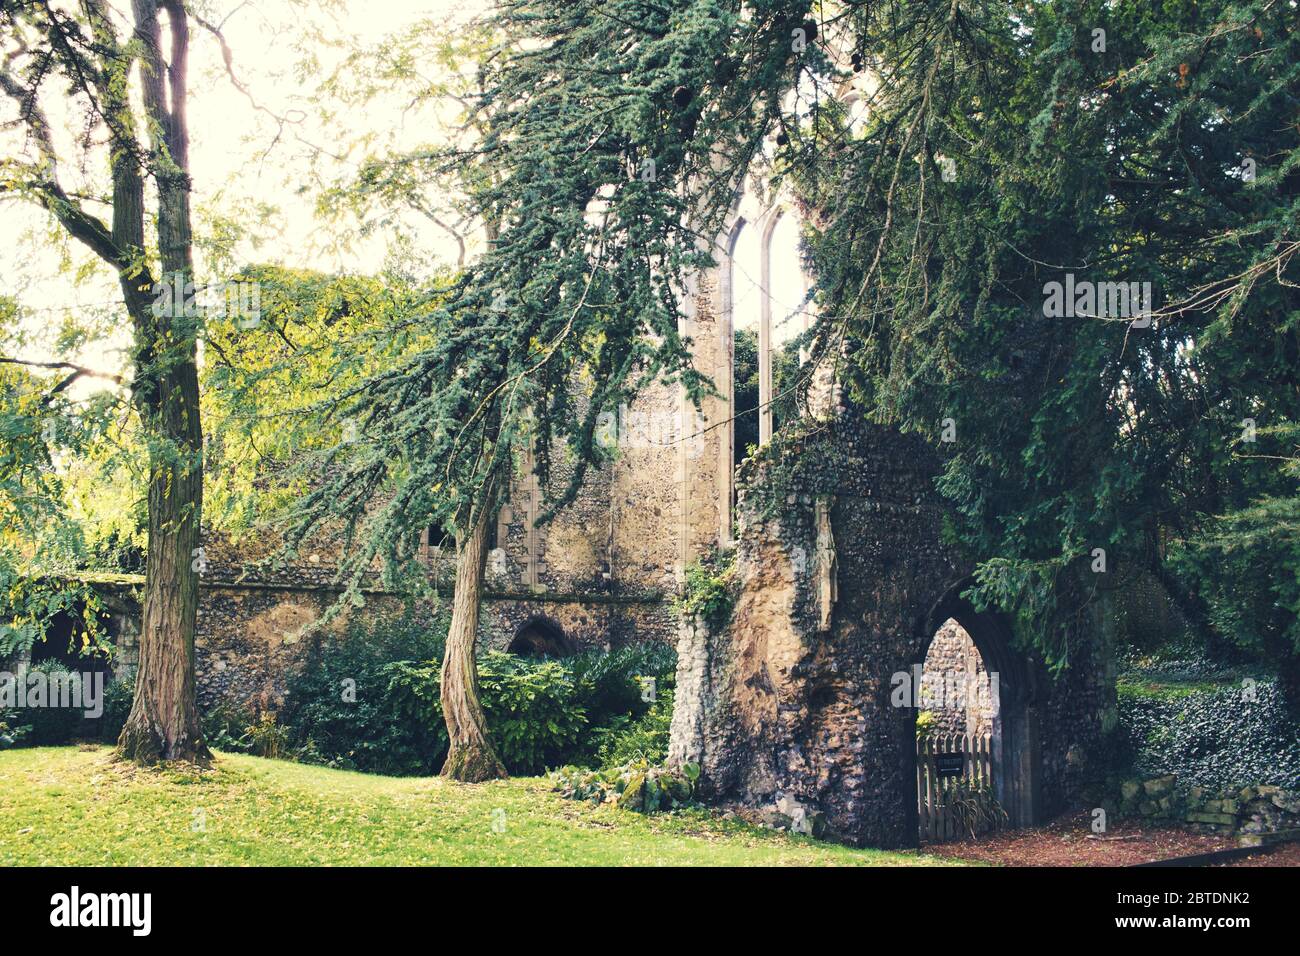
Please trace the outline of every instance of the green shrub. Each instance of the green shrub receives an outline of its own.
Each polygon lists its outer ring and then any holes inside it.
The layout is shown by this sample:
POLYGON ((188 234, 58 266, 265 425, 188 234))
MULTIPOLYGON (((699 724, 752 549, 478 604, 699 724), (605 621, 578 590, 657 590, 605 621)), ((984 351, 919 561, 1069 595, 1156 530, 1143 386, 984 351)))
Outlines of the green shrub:
POLYGON ((202 728, 206 744, 210 748, 223 751, 249 753, 253 752, 253 745, 247 734, 246 729, 255 719, 251 710, 223 701, 201 714, 202 728))
MULTIPOLYGON (((439 768, 446 749, 445 732, 438 714, 415 696, 415 689, 393 665, 397 662, 425 661, 440 657, 445 639, 445 623, 430 630, 402 620, 382 620, 352 629, 340 638, 316 637, 302 668, 287 681, 285 703, 277 717, 286 734, 285 747, 293 756, 334 767, 395 775, 430 774, 439 768)), ((233 742, 250 750, 255 744, 241 732, 233 742)), ((252 720, 245 717, 239 727, 251 726, 252 720)))
POLYGON ((670 810, 689 805, 693 798, 699 775, 699 767, 690 763, 680 768, 659 767, 641 759, 622 766, 593 770, 568 765, 551 774, 552 788, 566 798, 596 803, 609 803, 623 809, 646 814, 670 810))
POLYGON ((955 818, 959 828, 973 839, 983 833, 1001 829, 1007 825, 1008 815, 997 799, 992 788, 985 785, 975 785, 965 780, 958 780, 944 793, 944 802, 955 818))
POLYGON ((275 711, 262 711, 244 730, 251 743, 252 751, 256 755, 273 759, 286 755, 288 735, 287 730, 278 723, 275 711))
POLYGON ((644 700, 648 680, 654 680, 656 690, 671 686, 675 679, 676 655, 672 648, 657 642, 626 647, 611 652, 591 651, 569 658, 563 662, 572 673, 584 706, 588 711, 592 724, 597 727, 616 715, 644 713, 650 704, 644 700))
POLYGON ((601 767, 615 767, 642 760, 661 765, 667 758, 670 730, 674 701, 674 691, 671 687, 659 693, 644 715, 635 719, 625 715, 618 718, 619 723, 607 728, 597 728, 593 732, 597 742, 597 755, 601 767))
POLYGON ((132 676, 121 680, 111 680, 105 687, 102 714, 97 720, 96 735, 99 740, 108 743, 116 743, 129 715, 134 700, 134 681, 132 676))
MULTIPOLYGON (((572 675, 562 662, 532 660, 492 651, 478 659, 480 697, 485 713, 490 737, 509 773, 533 774, 560 763, 577 748, 580 736, 587 725, 587 714, 579 702, 572 675)), ((439 743, 438 764, 445 755, 447 741, 439 703, 440 669, 436 661, 425 663, 395 662, 388 667, 393 698, 404 702, 399 706, 409 719, 436 729, 439 743)))
MULTIPOLYGON (((23 744, 34 746, 44 746, 65 744, 79 737, 86 729, 83 709, 76 707, 41 706, 24 708, 22 719, 29 729, 23 744)), ((30 673, 44 673, 48 680, 71 679, 74 699, 81 699, 79 687, 82 676, 56 661, 45 661, 30 667, 30 673)))
MULTIPOLYGON (((78 740, 98 740, 109 743, 115 743, 128 716, 133 698, 133 684, 131 680, 119 681, 107 678, 103 688, 100 717, 86 717, 83 708, 37 707, 0 711, 0 748, 16 746, 46 746, 66 744, 78 740)), ((72 674, 74 682, 80 682, 80 672, 70 671, 62 662, 46 661, 33 666, 30 670, 52 675, 72 674)))
POLYGON ((557 661, 535 662, 502 653, 490 653, 479 659, 479 681, 490 735, 501 759, 511 773, 533 774, 558 765, 577 748, 582 732, 587 726, 587 713, 580 701, 570 669, 557 661))
POLYGON ((28 725, 21 723, 19 711, 12 709, 0 710, 0 749, 6 749, 20 745, 31 729, 28 725))
POLYGON ((685 583, 682 595, 674 604, 674 610, 684 618, 698 618, 715 630, 723 626, 729 621, 736 597, 735 568, 735 552, 715 549, 687 566, 685 573, 685 583))
POLYGON ((625 734, 643 732, 634 728, 646 717, 654 702, 666 692, 671 694, 675 681, 676 655, 671 647, 656 643, 623 648, 609 653, 589 652, 564 661, 572 670, 579 698, 587 714, 590 728, 575 751, 565 757, 563 762, 590 766, 607 762, 601 751, 613 749, 612 738, 625 734))

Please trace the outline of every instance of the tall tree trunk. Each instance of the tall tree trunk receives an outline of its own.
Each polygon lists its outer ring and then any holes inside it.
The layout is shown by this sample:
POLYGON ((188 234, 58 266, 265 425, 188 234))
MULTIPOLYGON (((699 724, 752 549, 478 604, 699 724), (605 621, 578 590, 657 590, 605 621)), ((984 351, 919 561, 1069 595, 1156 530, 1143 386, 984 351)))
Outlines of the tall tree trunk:
POLYGON ((145 590, 134 703, 119 739, 119 754, 140 762, 208 759, 196 703, 195 650, 199 572, 202 568, 201 535, 203 464, 196 345, 199 317, 191 299, 193 274, 186 108, 187 88, 188 20, 181 0, 133 0, 136 36, 141 42, 141 80, 145 109, 150 121, 151 153, 158 194, 157 232, 163 282, 173 284, 168 308, 137 315, 136 399, 151 437, 148 507, 149 532, 145 590), (163 58, 159 9, 167 11, 171 58, 163 58))
POLYGON ((480 702, 475 650, 487 547, 489 522, 495 519, 495 511, 491 504, 495 499, 490 487, 467 529, 457 540, 457 562, 452 615, 441 673, 441 705, 451 745, 442 770, 442 776, 465 782, 477 782, 507 777, 507 773, 488 738, 485 715, 480 702))
POLYGON ((197 374, 192 359, 163 378, 162 386, 170 396, 159 413, 168 446, 151 455, 148 502, 149 535, 145 590, 134 703, 119 739, 119 754, 145 764, 165 760, 206 760, 209 754, 203 740, 196 701, 194 637, 197 617, 202 473, 197 374))
POLYGON ((34 189, 45 207, 69 233, 115 269, 134 333, 132 399, 141 417, 149 450, 149 541, 139 665, 134 702, 118 743, 121 755, 137 760, 206 759, 195 698, 194 643, 197 609, 203 466, 196 350, 199 317, 186 298, 193 275, 187 119, 188 17, 184 0, 132 0, 133 37, 120 44, 115 24, 119 14, 104 0, 80 0, 94 44, 86 44, 79 30, 68 31, 66 14, 55 15, 47 4, 30 5, 31 24, 50 44, 37 58, 43 75, 53 64, 97 105, 108 135, 107 154, 113 193, 111 228, 60 187, 56 144, 33 84, 30 93, 5 69, 0 71, 0 90, 18 102, 29 133, 42 157, 44 177, 34 189), (163 280, 173 292, 168 308, 159 310, 145 243, 145 174, 154 176, 158 194, 157 237, 163 280), (130 79, 138 65, 149 146, 147 153, 141 147, 130 79), (166 11, 169 57, 163 54, 160 11, 166 11))

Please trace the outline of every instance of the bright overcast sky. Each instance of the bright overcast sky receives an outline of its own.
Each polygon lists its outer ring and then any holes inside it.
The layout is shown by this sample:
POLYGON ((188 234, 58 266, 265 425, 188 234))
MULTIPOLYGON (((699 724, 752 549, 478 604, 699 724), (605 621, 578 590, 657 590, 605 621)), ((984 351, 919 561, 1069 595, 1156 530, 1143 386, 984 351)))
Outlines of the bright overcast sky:
MULTIPOLYGON (((302 117, 277 135, 277 122, 235 87, 226 72, 216 40, 196 23, 191 29, 189 122, 196 236, 202 235, 214 215, 242 223, 262 241, 243 240, 234 253, 235 264, 272 263, 332 272, 377 273, 397 243, 435 262, 455 263, 456 247, 446 234, 414 212, 340 251, 335 230, 315 213, 322 181, 312 178, 309 156, 314 154, 322 177, 343 177, 365 153, 340 154, 364 135, 378 134, 400 149, 436 141, 439 115, 449 119, 445 103, 412 108, 409 93, 379 99, 364 109, 313 99, 317 87, 349 52, 372 47, 425 18, 446 26, 486 13, 490 0, 342 0, 322 6, 281 0, 219 0, 196 7, 208 22, 219 24, 232 49, 234 73, 261 107, 276 115, 302 117), (304 51, 318 62, 304 67, 304 51), (262 205, 274 207, 268 217, 259 211, 262 205)), ((107 267, 98 264, 85 279, 72 280, 49 242, 50 220, 42 211, 12 200, 0 204, 0 267, 6 280, 2 291, 19 299, 27 313, 24 329, 49 336, 68 312, 121 303, 116 281, 107 267)), ((802 330, 803 278, 797 266, 796 231, 787 221, 773 238, 774 333, 777 343, 802 330)), ((759 267, 757 243, 741 243, 737 260, 737 307, 741 326, 750 310, 757 315, 759 267)), ((125 322, 111 339, 85 347, 74 358, 100 369, 122 369, 125 322)), ((47 100, 52 126, 62 127, 69 154, 77 118, 47 100)), ((38 342, 23 347, 25 358, 69 358, 38 342)), ((0 148, 9 156, 22 147, 22 138, 12 130, 0 134, 0 148)), ((64 186, 73 191, 78 185, 75 166, 64 163, 64 186)), ((89 252, 69 243, 77 262, 95 261, 89 252)), ((426 79, 438 75, 433 62, 419 68, 426 79)), ((97 156, 96 181, 104 182, 103 158, 97 156)), ((211 281, 200 260, 198 282, 211 281)), ((126 11, 126 0, 111 0, 116 8, 126 11)), ((126 13, 119 14, 119 30, 127 25, 126 13)), ((79 388, 103 387, 85 379, 79 388)))
MULTIPOLYGON (((276 121, 260 112, 229 81, 214 37, 192 24, 189 116, 194 209, 198 231, 210 209, 227 218, 257 220, 260 203, 275 207, 261 244, 243 243, 235 257, 238 262, 267 262, 332 271, 375 272, 382 266, 395 236, 436 257, 454 260, 454 247, 432 224, 413 215, 397 228, 374 234, 345 254, 334 248, 314 209, 318 191, 308 177, 307 144, 333 152, 365 133, 393 133, 397 144, 409 146, 432 140, 430 114, 409 110, 410 103, 397 97, 364 110, 345 108, 326 120, 309 101, 316 85, 350 49, 371 46, 423 17, 450 24, 485 11, 488 0, 348 0, 323 7, 280 0, 220 0, 197 7, 210 22, 220 23, 234 54, 234 71, 260 105, 277 114, 304 116, 275 142, 276 121), (302 41, 319 60, 317 68, 303 69, 295 45, 302 41), (310 24, 338 43, 306 42, 310 24)), ((6 279, 2 291, 19 299, 37 325, 50 328, 66 309, 119 301, 115 280, 107 268, 96 268, 90 278, 72 282, 49 247, 50 218, 35 208, 11 200, 0 205, 0 267, 6 279)), ((22 145, 13 130, 0 135, 0 148, 9 156, 22 145)), ((338 175, 359 157, 351 156, 341 163, 325 162, 327 174, 338 175)), ((53 125, 60 125, 59 105, 46 102, 53 125)), ((63 179, 75 181, 75 166, 65 165, 63 179)), ((91 256, 75 248, 78 262, 91 256)), ((113 6, 126 10, 125 0, 114 0, 113 6)))

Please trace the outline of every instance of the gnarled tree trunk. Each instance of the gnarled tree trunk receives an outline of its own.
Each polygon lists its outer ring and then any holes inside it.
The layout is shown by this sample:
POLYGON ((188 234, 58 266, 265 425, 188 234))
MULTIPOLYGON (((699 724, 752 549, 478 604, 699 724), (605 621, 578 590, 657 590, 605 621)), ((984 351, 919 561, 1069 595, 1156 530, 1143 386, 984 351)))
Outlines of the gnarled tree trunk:
POLYGON ((457 563, 452 615, 441 673, 441 705, 450 740, 450 747, 441 774, 446 777, 465 782, 477 782, 506 777, 507 773, 487 736, 486 719, 479 698, 475 648, 487 547, 489 522, 495 518, 491 493, 484 495, 485 504, 480 504, 468 527, 457 539, 457 563))

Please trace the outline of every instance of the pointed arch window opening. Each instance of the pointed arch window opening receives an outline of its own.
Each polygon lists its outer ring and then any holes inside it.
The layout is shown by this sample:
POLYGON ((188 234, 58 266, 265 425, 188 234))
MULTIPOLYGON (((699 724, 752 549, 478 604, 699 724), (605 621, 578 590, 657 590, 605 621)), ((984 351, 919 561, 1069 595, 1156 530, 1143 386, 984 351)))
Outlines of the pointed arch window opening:
POLYGON ((798 218, 780 203, 747 217, 745 207, 752 204, 752 194, 741 195, 732 227, 726 236, 724 267, 721 278, 723 329, 726 339, 728 398, 731 419, 724 464, 730 506, 722 531, 723 541, 731 540, 731 518, 735 505, 735 468, 749 456, 749 446, 762 447, 782 424, 781 408, 794 408, 787 391, 792 383, 791 363, 796 370, 808 357, 802 348, 797 355, 789 354, 790 344, 810 328, 807 280, 800 261, 798 218))

